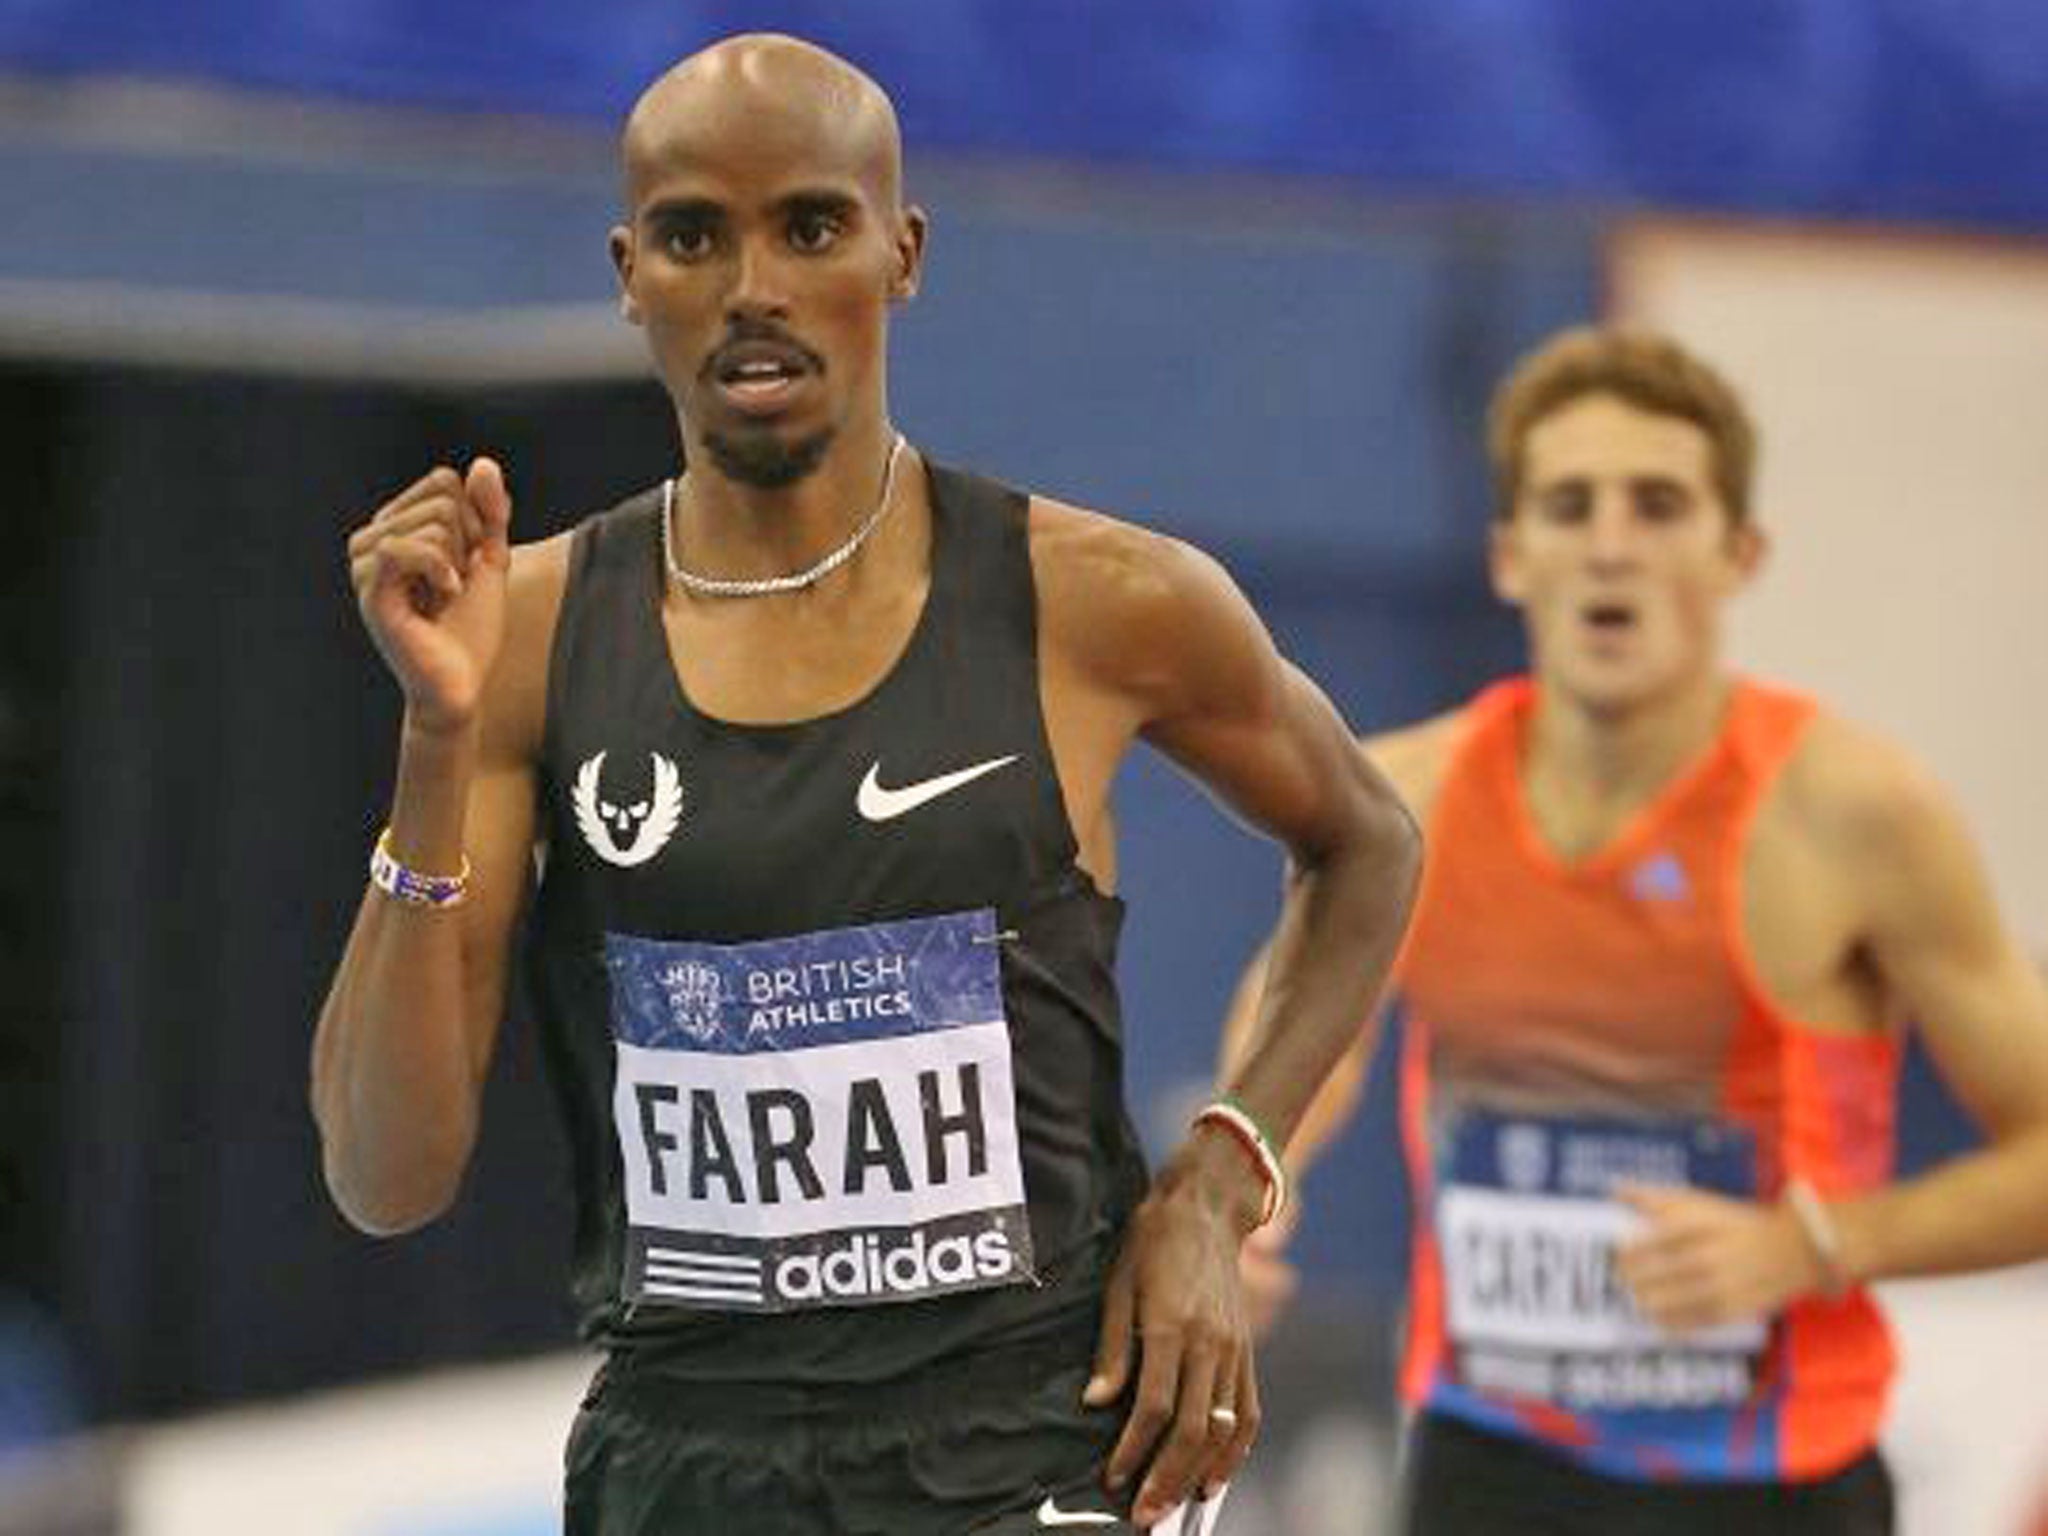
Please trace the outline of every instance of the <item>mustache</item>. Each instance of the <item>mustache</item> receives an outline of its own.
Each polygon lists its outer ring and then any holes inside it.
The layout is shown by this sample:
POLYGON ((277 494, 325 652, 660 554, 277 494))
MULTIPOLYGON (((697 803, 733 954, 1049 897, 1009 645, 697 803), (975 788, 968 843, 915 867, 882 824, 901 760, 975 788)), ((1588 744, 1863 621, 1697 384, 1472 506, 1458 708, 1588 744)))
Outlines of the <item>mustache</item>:
POLYGON ((725 336, 707 357, 700 369, 700 377, 707 380, 713 377, 723 365, 729 353, 739 345, 764 343, 786 349, 796 355, 812 370, 822 373, 826 365, 822 356, 780 327, 766 321, 742 319, 731 322, 725 336))

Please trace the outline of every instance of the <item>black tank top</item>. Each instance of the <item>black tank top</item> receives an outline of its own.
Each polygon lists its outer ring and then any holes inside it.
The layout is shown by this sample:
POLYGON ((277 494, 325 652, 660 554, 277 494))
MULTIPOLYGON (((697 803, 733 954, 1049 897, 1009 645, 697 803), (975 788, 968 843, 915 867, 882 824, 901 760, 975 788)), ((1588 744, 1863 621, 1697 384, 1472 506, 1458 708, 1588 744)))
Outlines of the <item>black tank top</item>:
POLYGON ((539 794, 545 861, 526 946, 546 1062, 571 1145, 578 1210, 572 1286, 583 1330, 622 1367, 727 1381, 880 1381, 964 1350, 1092 1329, 1103 1273, 1146 1177, 1123 1101, 1121 1025, 1113 973, 1122 909, 1080 870, 1041 712, 1026 497, 982 478, 931 465, 932 577, 923 611, 894 667, 857 704, 790 725, 734 725, 699 713, 679 686, 661 620, 660 494, 647 491, 578 527, 551 656, 539 794), (971 1193, 1004 1184, 1005 1168, 1021 1172, 1021 1196, 971 1193))

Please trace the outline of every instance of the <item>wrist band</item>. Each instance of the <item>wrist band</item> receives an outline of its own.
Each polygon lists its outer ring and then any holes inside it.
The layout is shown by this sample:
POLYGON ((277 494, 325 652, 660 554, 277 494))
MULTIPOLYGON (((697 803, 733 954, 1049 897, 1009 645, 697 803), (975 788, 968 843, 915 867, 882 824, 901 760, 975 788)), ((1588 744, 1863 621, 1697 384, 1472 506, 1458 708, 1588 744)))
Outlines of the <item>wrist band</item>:
POLYGON ((1827 1207, 1809 1182, 1802 1178, 1788 1180, 1784 1190, 1785 1200, 1822 1271, 1824 1293, 1836 1297, 1849 1288, 1850 1282, 1843 1254, 1839 1231, 1827 1207))
POLYGON ((1250 1154, 1265 1184, 1265 1199, 1256 1227, 1268 1225, 1285 1206, 1288 1196, 1288 1181, 1284 1163, 1272 1141, 1256 1118, 1231 1097, 1225 1096, 1204 1106, 1191 1118, 1191 1129, 1211 1123, 1226 1131, 1250 1154))
POLYGON ((377 840, 370 860, 369 877, 372 885, 392 898, 410 905, 441 908, 459 905, 466 897, 471 869, 465 854, 460 873, 451 876, 426 874, 401 865, 389 850, 390 829, 386 827, 377 840))

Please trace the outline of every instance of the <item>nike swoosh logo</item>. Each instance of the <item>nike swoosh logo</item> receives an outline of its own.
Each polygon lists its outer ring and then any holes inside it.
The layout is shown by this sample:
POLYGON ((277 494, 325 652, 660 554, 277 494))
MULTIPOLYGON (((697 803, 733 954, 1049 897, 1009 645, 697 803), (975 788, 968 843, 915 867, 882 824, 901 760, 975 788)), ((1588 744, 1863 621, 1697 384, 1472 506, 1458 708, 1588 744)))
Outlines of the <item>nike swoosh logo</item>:
POLYGON ((896 788, 885 787, 878 782, 879 762, 870 767, 859 786, 857 800, 858 813, 871 822, 883 822, 899 817, 1018 760, 1017 755, 1012 754, 982 762, 939 776, 896 788))
POLYGON ((1120 1523, 1117 1516, 1095 1511, 1063 1511, 1049 1495, 1042 1502, 1036 1512, 1037 1523, 1042 1527, 1057 1527, 1113 1525, 1120 1523))

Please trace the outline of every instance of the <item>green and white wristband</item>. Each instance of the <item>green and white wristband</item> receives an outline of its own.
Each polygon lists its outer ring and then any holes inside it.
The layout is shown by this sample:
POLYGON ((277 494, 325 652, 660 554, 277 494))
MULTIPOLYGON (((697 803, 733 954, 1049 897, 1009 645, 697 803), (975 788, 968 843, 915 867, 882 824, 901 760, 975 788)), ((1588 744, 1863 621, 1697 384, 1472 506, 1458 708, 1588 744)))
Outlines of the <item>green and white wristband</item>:
POLYGON ((1289 1196, 1288 1178, 1284 1162, 1274 1141, 1257 1119, 1234 1096, 1226 1095, 1203 1106, 1191 1119, 1191 1129, 1213 1124, 1233 1137, 1253 1159, 1265 1183, 1265 1199, 1257 1225, 1259 1229, 1271 1223, 1285 1207, 1289 1196))

